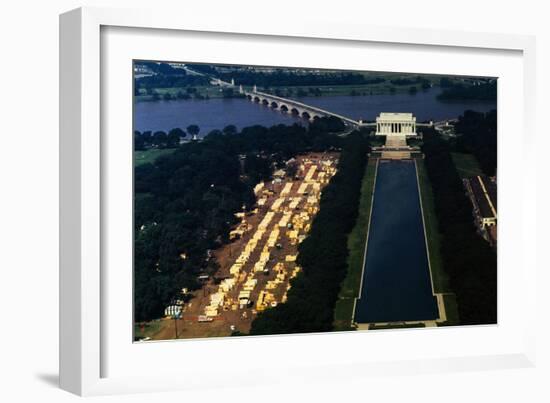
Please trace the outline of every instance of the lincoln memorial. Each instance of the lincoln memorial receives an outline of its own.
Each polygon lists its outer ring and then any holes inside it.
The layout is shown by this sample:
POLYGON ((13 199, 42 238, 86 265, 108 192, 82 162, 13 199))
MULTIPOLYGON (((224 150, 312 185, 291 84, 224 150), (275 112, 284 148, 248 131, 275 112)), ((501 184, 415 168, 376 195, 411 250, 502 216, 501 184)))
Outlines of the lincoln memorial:
POLYGON ((410 113, 389 113, 383 112, 376 119, 376 135, 391 136, 416 136, 416 118, 410 113))

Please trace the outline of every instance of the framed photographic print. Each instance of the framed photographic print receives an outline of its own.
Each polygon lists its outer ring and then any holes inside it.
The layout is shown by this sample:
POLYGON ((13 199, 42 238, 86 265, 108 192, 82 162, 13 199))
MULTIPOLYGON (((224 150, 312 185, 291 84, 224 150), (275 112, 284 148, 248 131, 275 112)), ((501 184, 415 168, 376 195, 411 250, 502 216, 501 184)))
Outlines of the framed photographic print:
POLYGON ((526 237, 532 229, 524 213, 529 206, 531 95, 534 87, 533 42, 531 37, 381 28, 335 24, 329 28, 314 22, 297 26, 253 22, 242 27, 214 19, 183 24, 169 13, 81 8, 61 16, 61 387, 79 394, 120 393, 292 380, 296 375, 321 380, 328 368, 339 368, 339 374, 410 373, 531 366, 534 352, 528 318, 534 304, 534 265, 526 237), (232 371, 224 370, 222 362, 242 362, 232 371))

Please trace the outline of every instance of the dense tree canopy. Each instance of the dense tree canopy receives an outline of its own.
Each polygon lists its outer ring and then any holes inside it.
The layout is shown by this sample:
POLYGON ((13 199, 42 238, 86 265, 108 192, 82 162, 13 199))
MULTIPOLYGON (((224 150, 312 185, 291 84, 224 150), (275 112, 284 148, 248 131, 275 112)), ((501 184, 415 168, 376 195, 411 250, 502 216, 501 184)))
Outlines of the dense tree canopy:
POLYGON ((252 324, 251 334, 278 334, 304 332, 316 332, 332 330, 333 314, 341 283, 346 274, 347 266, 347 237, 356 220, 359 201, 360 185, 367 160, 368 142, 361 134, 355 132, 347 138, 340 160, 337 173, 323 191, 320 203, 320 209, 313 222, 309 235, 299 246, 297 262, 303 269, 295 279, 291 281, 292 288, 289 290, 287 302, 261 312, 252 324))
POLYGON ((496 174, 497 160, 497 114, 496 109, 486 113, 475 112, 468 109, 460 118, 455 126, 455 131, 459 136, 456 143, 457 151, 473 153, 479 163, 481 168, 486 175, 492 176, 496 174))
MULTIPOLYGON (((163 310, 183 287, 191 289, 198 287, 197 276, 204 273, 211 274, 216 270, 216 263, 210 260, 208 250, 213 249, 228 241, 228 233, 235 220, 234 213, 242 210, 243 204, 248 211, 255 205, 255 198, 252 190, 257 181, 269 178, 273 168, 283 166, 285 161, 300 153, 314 150, 321 151, 340 148, 343 140, 316 127, 309 130, 299 125, 288 126, 280 125, 269 128, 254 126, 245 128, 239 133, 230 125, 223 131, 212 131, 202 141, 183 144, 171 154, 158 157, 152 164, 143 164, 135 168, 135 277, 135 321, 148 320, 162 316, 163 310)), ((162 135, 146 133, 153 139, 162 135)))
POLYGON ((441 85, 444 89, 442 93, 438 95, 438 99, 443 100, 479 100, 496 101, 497 97, 497 85, 496 81, 493 81, 476 85, 468 85, 460 83, 453 83, 448 79, 444 81, 442 80, 441 85))
POLYGON ((497 313, 497 274, 496 253, 489 245, 476 231, 473 221, 472 212, 472 206, 466 195, 460 178, 451 157, 449 144, 434 134, 433 130, 425 129, 423 151, 428 175, 432 185, 436 211, 442 240, 441 249, 444 267, 450 278, 451 287, 456 295, 461 324, 489 324, 496 323, 497 313))
POLYGON ((317 72, 292 72, 281 69, 275 69, 274 71, 246 70, 242 69, 229 71, 215 68, 209 65, 199 64, 187 64, 192 69, 229 82, 234 79, 236 83, 249 86, 256 85, 260 87, 285 86, 314 86, 331 85, 376 84, 386 81, 381 77, 368 77, 363 74, 345 71, 337 72, 325 72, 321 74, 317 72))

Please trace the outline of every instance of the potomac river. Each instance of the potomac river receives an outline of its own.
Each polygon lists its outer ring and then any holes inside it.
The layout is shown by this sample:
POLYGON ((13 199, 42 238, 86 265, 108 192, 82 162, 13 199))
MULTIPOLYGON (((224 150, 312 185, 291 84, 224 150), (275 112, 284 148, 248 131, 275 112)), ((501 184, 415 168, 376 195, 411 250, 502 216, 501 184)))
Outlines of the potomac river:
MULTIPOLYGON (((213 98, 208 100, 182 100, 137 102, 134 107, 134 130, 145 131, 169 130, 176 127, 185 128, 189 125, 196 124, 201 128, 201 136, 215 129, 222 129, 230 123, 240 128, 257 124, 266 126, 299 122, 306 124, 305 120, 241 98, 213 98)), ((424 91, 420 91, 415 94, 403 93, 362 96, 328 96, 295 98, 300 102, 325 109, 355 119, 374 120, 380 112, 412 112, 419 122, 426 120, 438 121, 457 117, 467 109, 483 112, 496 108, 496 103, 483 101, 439 101, 436 96, 442 91, 438 86, 424 91)))

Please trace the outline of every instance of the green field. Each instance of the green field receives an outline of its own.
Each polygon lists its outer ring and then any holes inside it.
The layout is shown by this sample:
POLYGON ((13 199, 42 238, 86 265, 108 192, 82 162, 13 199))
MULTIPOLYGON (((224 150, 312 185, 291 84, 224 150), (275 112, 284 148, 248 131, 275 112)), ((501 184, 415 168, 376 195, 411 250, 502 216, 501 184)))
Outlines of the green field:
POLYGON ((449 279, 448 275, 445 271, 440 251, 441 245, 441 241, 432 190, 423 160, 416 160, 422 203, 423 213, 427 239, 431 272, 433 282, 434 292, 446 294, 444 296, 445 309, 447 316, 447 324, 458 324, 458 313, 456 305, 456 299, 450 288, 449 279))
POLYGON ((465 178, 479 175, 483 175, 481 169, 474 155, 467 153, 462 153, 455 152, 451 153, 453 161, 461 178, 465 178))
POLYGON ((366 168, 362 183, 359 210, 357 220, 355 226, 348 236, 348 268, 346 277, 342 283, 339 298, 336 304, 334 318, 334 326, 335 330, 351 330, 351 319, 353 315, 354 299, 360 295, 361 279, 363 268, 365 247, 367 236, 376 171, 376 166, 377 160, 370 159, 366 168))
MULTIPOLYGON (((400 86, 389 83, 381 83, 377 84, 355 85, 342 85, 290 86, 280 86, 265 88, 258 88, 259 91, 300 100, 299 91, 303 91, 306 96, 315 96, 308 90, 315 89, 320 89, 320 96, 346 96, 355 95, 360 96, 377 95, 395 93, 394 94, 408 92, 411 86, 417 87, 418 92, 422 91, 419 85, 400 86)), ((223 94, 218 86, 194 86, 200 96, 211 98, 222 98, 223 94)), ((174 99, 180 91, 186 93, 186 87, 174 87, 172 88, 155 88, 155 92, 162 98, 168 92, 174 99)), ((147 95, 143 90, 141 94, 135 97, 136 102, 153 101, 153 95, 147 95)), ((244 88, 248 91, 252 88, 244 88)))
MULTIPOLYGON (((214 98, 219 98, 224 97, 220 87, 216 86, 208 85, 206 86, 192 86, 196 91, 196 93, 203 97, 214 98)), ((169 93, 174 99, 177 95, 179 91, 185 94, 188 87, 171 87, 169 88, 155 88, 154 91, 160 95, 162 101, 163 94, 169 93)), ((153 101, 153 95, 147 95, 145 91, 142 88, 140 95, 136 96, 135 100, 139 102, 144 101, 153 101)), ((192 99, 193 98, 193 94, 191 94, 192 99)), ((235 89, 237 92, 239 90, 235 89)))
MULTIPOLYGON (((347 85, 297 85, 279 86, 275 85, 268 88, 258 87, 258 90, 277 95, 276 92, 282 97, 298 98, 298 92, 301 91, 308 94, 304 96, 311 96, 310 89, 317 89, 321 91, 316 94, 321 96, 358 95, 364 96, 397 93, 405 93, 410 91, 411 87, 415 87, 418 92, 423 91, 420 83, 402 84, 396 84, 389 82, 394 79, 409 79, 414 78, 416 74, 393 73, 381 72, 358 72, 368 79, 377 78, 384 78, 386 81, 379 83, 353 84, 347 85)), ((154 91, 162 98, 164 94, 169 93, 172 97, 176 96, 178 92, 186 93, 189 87, 194 88, 200 97, 219 98, 223 96, 222 92, 220 87, 211 85, 197 85, 197 86, 163 88, 154 88, 154 91)), ((420 75, 425 79, 433 86, 438 86, 441 77, 436 75, 420 75)), ((154 100, 152 95, 147 95, 144 89, 141 89, 140 95, 135 97, 137 102, 154 100)), ((317 74, 332 74, 336 71, 330 70, 319 70, 317 74)), ((451 81, 455 83, 459 83, 463 80, 459 78, 452 78, 451 81)), ((245 86, 245 90, 251 90, 252 86, 245 86)), ((238 91, 238 86, 233 90, 238 91)))
POLYGON ((134 166, 139 166, 148 163, 152 163, 158 156, 169 154, 175 151, 173 147, 172 149, 150 149, 142 151, 134 151, 134 166))
POLYGON ((440 251, 441 243, 437 217, 435 211, 435 207, 431 185, 427 176, 426 169, 422 160, 417 160, 418 175, 422 201, 423 212, 426 231, 426 236, 428 244, 430 263, 435 292, 440 293, 449 291, 449 280, 447 275, 444 271, 440 251))
MULTIPOLYGON (((278 86, 271 86, 267 88, 258 87, 258 90, 272 94, 290 98, 299 99, 298 93, 302 92, 306 94, 302 96, 314 96, 308 91, 311 89, 316 89, 320 90, 319 96, 328 96, 355 95, 362 96, 409 92, 412 86, 419 92, 423 91, 419 83, 401 85, 390 83, 391 79, 411 77, 403 74, 391 74, 366 72, 362 74, 368 78, 381 77, 386 79, 387 81, 380 83, 341 85, 300 85, 278 86)), ((223 97, 222 89, 218 86, 208 85, 201 85, 197 86, 191 86, 200 97, 217 98, 223 97)), ((160 87, 153 90, 162 98, 168 92, 174 99, 179 92, 186 93, 189 87, 178 87, 162 88, 160 87)), ((147 95, 145 90, 141 89, 140 94, 135 97, 136 102, 149 101, 153 101, 153 95, 147 95)), ((435 76, 425 76, 434 85, 438 85, 439 81, 439 77, 435 76)), ((245 90, 252 90, 252 86, 244 86, 245 90)), ((238 92, 238 87, 235 87, 233 91, 238 92)), ((190 97, 194 98, 193 93, 190 97)))
POLYGON ((158 332, 161 328, 161 324, 162 324, 160 320, 155 320, 150 322, 138 324, 134 324, 134 337, 138 339, 146 338, 147 337, 151 337, 158 332))

